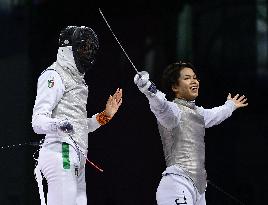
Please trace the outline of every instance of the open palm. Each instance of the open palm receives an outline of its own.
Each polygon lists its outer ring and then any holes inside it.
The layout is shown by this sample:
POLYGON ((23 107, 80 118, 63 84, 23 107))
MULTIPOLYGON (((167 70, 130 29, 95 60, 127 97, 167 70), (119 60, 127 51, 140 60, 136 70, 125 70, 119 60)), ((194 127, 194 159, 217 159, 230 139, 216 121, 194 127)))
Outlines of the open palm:
POLYGON ((229 92, 227 99, 230 100, 232 100, 235 104, 236 108, 239 108, 244 107, 248 105, 248 103, 246 103, 247 99, 244 95, 240 96, 238 95, 240 94, 236 94, 233 98, 229 92))
POLYGON ((110 118, 112 118, 116 112, 117 112, 119 108, 122 103, 122 89, 120 89, 118 88, 114 94, 112 96, 110 95, 107 101, 105 111, 105 115, 110 118))

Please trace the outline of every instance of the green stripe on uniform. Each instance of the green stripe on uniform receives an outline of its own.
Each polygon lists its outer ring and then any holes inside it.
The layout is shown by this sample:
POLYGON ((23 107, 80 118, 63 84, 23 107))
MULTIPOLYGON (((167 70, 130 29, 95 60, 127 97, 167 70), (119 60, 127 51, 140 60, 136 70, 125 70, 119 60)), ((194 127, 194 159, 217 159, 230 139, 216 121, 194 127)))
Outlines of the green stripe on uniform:
POLYGON ((69 144, 63 142, 62 145, 62 152, 63 164, 63 168, 66 169, 70 169, 70 165, 69 152, 69 144))

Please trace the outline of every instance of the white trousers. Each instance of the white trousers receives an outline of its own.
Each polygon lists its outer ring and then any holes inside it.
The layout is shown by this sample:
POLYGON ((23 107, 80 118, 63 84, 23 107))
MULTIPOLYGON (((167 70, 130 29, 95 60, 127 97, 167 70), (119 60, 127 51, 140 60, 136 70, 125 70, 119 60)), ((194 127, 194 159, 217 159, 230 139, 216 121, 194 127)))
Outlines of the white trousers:
POLYGON ((157 204, 160 205, 206 205, 205 194, 205 193, 201 194, 200 195, 196 188, 193 184, 191 180, 179 175, 175 174, 164 174, 160 182, 157 190, 156 195, 157 204))
MULTIPOLYGON (((39 152, 38 164, 36 170, 39 169, 47 180, 48 186, 47 201, 47 205, 87 205, 86 187, 85 176, 85 159, 83 155, 79 156, 75 149, 71 146, 65 143, 58 142, 50 144, 46 145, 43 145, 39 152), (81 162, 79 161, 79 157, 81 158, 81 162)), ((41 202, 42 202, 42 193, 40 193, 41 202)), ((40 185, 40 181, 38 184, 40 192, 40 185)), ((43 201, 42 205, 45 203, 43 201)))

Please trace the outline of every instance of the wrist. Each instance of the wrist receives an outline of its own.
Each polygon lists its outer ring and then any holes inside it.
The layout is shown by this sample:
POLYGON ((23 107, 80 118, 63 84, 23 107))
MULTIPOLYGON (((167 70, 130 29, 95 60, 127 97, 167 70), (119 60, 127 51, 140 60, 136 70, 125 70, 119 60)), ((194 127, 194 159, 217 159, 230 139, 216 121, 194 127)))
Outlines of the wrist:
POLYGON ((237 109, 238 108, 235 103, 232 99, 228 99, 226 102, 226 104, 230 106, 233 111, 237 109))
POLYGON ((104 111, 106 110, 102 111, 101 113, 97 114, 96 119, 100 125, 104 125, 108 123, 112 118, 113 117, 108 116, 106 112, 104 111))

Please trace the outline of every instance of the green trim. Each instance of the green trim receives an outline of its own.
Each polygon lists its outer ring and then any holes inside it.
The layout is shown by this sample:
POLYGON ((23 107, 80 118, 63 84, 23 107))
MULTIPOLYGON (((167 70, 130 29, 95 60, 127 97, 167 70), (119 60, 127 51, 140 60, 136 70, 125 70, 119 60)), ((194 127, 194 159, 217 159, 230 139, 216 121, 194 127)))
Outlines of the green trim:
POLYGON ((62 151, 63 167, 65 169, 70 169, 70 165, 69 152, 69 144, 68 144, 64 142, 62 144, 62 151))

